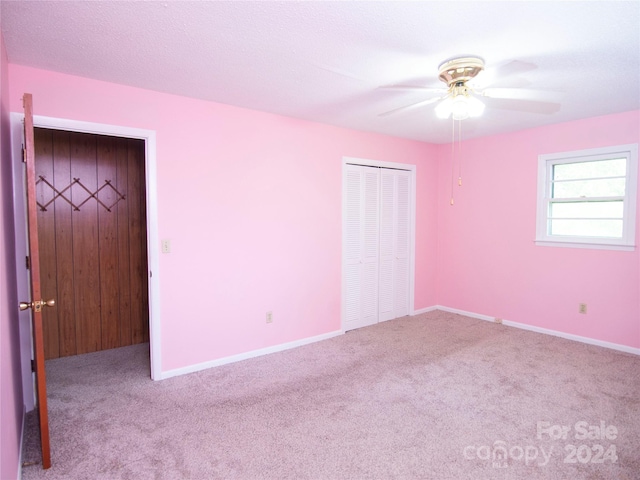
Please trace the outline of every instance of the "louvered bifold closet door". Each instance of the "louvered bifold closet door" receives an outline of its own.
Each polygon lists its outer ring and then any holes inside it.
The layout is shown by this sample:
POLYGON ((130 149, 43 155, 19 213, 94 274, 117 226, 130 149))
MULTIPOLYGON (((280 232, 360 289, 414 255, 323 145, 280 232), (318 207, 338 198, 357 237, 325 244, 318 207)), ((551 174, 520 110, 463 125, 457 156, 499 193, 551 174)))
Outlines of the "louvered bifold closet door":
POLYGON ((409 311, 409 200, 410 177, 409 172, 398 170, 382 169, 380 184, 380 257, 379 280, 379 322, 407 315, 409 311))
POLYGON ((345 204, 345 304, 345 331, 377 323, 378 319, 379 219, 379 169, 352 165, 346 165, 345 204))
POLYGON ((403 316, 410 314, 409 299, 409 278, 410 270, 409 266, 410 252, 410 173, 406 171, 399 171, 395 173, 394 218, 394 234, 393 301, 394 319, 403 316))
POLYGON ((396 189, 396 174, 394 170, 385 169, 381 170, 380 187, 380 233, 379 240, 380 256, 379 279, 379 321, 389 320, 395 318, 394 313, 394 252, 396 217, 395 193, 396 189))

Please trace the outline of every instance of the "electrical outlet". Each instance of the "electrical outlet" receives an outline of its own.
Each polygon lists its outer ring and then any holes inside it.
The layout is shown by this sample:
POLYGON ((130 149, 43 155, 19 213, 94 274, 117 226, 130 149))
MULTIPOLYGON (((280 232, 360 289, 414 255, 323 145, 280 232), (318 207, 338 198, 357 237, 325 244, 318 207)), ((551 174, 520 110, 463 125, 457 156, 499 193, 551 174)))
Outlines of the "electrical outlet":
POLYGON ((580 303, 579 306, 579 313, 582 314, 587 314, 587 304, 585 303, 580 303))
POLYGON ((161 247, 162 253, 163 253, 167 254, 171 252, 171 241, 167 239, 163 239, 161 243, 161 247))
POLYGON ((270 311, 266 313, 266 323, 272 323, 273 321, 273 315, 271 311, 270 311))
POLYGON ((494 322, 498 324, 502 324, 503 321, 502 318, 496 317, 494 318, 494 322))

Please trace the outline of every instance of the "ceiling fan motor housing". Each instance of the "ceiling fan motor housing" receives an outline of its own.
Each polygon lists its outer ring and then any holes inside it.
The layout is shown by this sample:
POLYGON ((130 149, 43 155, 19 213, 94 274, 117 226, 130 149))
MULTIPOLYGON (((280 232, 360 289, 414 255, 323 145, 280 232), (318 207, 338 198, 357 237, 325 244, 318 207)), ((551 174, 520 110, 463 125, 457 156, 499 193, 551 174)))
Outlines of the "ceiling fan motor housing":
POLYGON ((463 85, 484 70, 484 61, 478 57, 461 57, 444 62, 439 67, 439 79, 446 83, 450 88, 463 85))

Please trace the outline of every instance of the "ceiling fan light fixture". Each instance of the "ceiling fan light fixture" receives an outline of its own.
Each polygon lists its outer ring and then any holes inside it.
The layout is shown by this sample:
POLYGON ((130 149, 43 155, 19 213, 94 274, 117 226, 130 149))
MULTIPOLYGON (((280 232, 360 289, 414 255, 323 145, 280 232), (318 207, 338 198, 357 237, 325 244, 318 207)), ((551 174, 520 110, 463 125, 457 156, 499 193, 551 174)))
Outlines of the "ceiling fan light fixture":
POLYGON ((446 119, 452 116, 454 120, 464 120, 471 117, 477 117, 483 114, 485 104, 472 95, 472 89, 467 86, 464 81, 458 81, 450 86, 448 96, 435 108, 435 112, 438 118, 446 119))
POLYGON ((452 116, 456 120, 463 120, 469 118, 477 117, 481 116, 484 110, 485 106, 483 102, 473 96, 462 93, 453 96, 449 96, 436 106, 435 111, 437 118, 446 119, 452 116))
POLYGON ((451 115, 452 109, 452 105, 453 99, 449 96, 447 97, 434 108, 437 117, 441 119, 447 119, 451 115))
POLYGON ((469 118, 470 114, 469 109, 468 97, 463 94, 457 94, 453 99, 451 105, 451 114, 454 120, 463 120, 469 118))
POLYGON ((485 107, 484 103, 475 97, 469 96, 467 99, 468 112, 470 117, 478 117, 482 115, 484 111, 485 107))

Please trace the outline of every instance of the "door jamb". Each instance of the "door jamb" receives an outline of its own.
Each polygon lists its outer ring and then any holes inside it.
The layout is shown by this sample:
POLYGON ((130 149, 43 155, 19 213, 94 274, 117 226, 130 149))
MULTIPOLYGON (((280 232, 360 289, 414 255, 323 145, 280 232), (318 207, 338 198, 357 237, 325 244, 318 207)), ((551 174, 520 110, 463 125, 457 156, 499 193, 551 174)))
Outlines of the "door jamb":
MULTIPOLYGON (((147 235, 150 349, 151 379, 161 380, 161 345, 159 247, 157 200, 156 155, 156 132, 151 130, 34 115, 33 119, 34 127, 102 135, 106 135, 145 140, 145 168, 147 235)), ((17 280, 19 284, 26 279, 20 253, 23 247, 26 253, 26 224, 24 194, 24 175, 22 167, 23 122, 24 113, 11 112, 13 162, 14 198, 16 225, 16 246, 18 250, 17 273, 17 280)), ((25 347, 30 358, 30 341, 27 336, 30 332, 21 320, 21 343, 24 399, 27 410, 33 409, 34 403, 30 361, 26 356, 25 347)))

